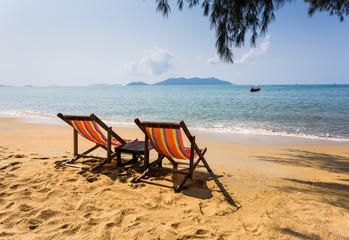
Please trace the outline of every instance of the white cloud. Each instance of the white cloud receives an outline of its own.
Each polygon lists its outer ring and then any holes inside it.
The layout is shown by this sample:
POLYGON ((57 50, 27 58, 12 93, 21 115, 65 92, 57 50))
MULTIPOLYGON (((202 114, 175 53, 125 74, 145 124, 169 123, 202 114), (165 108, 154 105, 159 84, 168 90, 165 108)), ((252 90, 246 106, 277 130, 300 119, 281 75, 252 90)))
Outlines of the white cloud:
POLYGON ((252 48, 248 53, 241 55, 243 56, 239 59, 234 61, 235 64, 241 64, 245 62, 250 61, 266 53, 270 46, 270 35, 267 35, 264 39, 262 43, 260 44, 259 48, 252 48))
POLYGON ((211 65, 215 65, 219 63, 220 62, 218 56, 216 55, 215 57, 209 58, 207 59, 207 63, 211 65))
MULTIPOLYGON (((270 45, 270 35, 267 35, 264 39, 262 43, 260 44, 259 48, 252 48, 248 53, 244 54, 243 54, 241 58, 237 60, 234 60, 234 64, 242 64, 245 62, 250 61, 264 54, 269 49, 270 45)), ((207 63, 211 65, 215 65, 219 63, 220 61, 217 55, 215 57, 209 58, 207 59, 207 63)))
POLYGON ((130 62, 122 66, 122 67, 124 71, 129 73, 133 75, 142 75, 144 71, 143 69, 142 71, 140 64, 134 61, 132 62, 130 62))
POLYGON ((155 47, 152 49, 148 49, 144 50, 143 57, 140 61, 136 62, 135 61, 127 63, 123 67, 124 70, 129 73, 135 75, 151 74, 152 75, 159 75, 164 73, 171 69, 172 69, 172 61, 176 56, 164 48, 155 47))

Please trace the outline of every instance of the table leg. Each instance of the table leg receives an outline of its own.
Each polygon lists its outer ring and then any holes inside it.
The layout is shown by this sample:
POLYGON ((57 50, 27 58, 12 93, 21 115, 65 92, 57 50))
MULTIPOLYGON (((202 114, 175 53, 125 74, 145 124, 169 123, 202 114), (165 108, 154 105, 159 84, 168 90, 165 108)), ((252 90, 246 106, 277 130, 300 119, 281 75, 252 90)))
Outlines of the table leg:
POLYGON ((117 155, 116 157, 117 159, 117 166, 121 166, 121 152, 120 151, 116 151, 117 155))
POLYGON ((148 168, 149 164, 149 151, 148 146, 149 142, 148 144, 148 139, 147 135, 145 135, 144 150, 144 170, 146 170, 148 168))
POLYGON ((148 168, 149 164, 149 150, 145 150, 144 155, 144 170, 146 170, 148 168))
POLYGON ((137 154, 133 153, 132 154, 132 160, 136 162, 138 159, 137 154))

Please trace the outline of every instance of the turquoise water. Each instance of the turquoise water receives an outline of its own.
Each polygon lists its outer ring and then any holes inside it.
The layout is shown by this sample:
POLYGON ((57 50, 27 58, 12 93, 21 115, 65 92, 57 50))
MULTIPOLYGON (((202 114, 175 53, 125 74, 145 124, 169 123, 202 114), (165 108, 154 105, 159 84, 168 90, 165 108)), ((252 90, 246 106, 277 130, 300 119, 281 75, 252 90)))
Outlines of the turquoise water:
POLYGON ((176 121, 183 120, 191 127, 201 131, 231 133, 290 136, 338 141, 349 141, 349 85, 280 85, 262 86, 262 91, 253 93, 249 92, 250 86, 237 86, 179 86, 101 87, 0 87, 0 115, 5 116, 30 116, 46 118, 56 118, 57 113, 82 115, 94 113, 104 120, 120 124, 133 125, 134 118, 150 121, 176 121))

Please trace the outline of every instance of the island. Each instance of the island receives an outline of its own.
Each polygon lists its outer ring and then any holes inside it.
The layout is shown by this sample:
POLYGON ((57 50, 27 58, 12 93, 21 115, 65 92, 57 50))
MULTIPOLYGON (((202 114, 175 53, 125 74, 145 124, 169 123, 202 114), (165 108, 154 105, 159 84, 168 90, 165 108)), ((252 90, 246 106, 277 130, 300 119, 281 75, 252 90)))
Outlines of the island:
POLYGON ((221 80, 213 77, 209 78, 196 78, 198 77, 192 78, 186 78, 182 77, 180 78, 169 78, 160 82, 159 82, 152 84, 148 84, 144 82, 138 81, 140 82, 132 82, 126 85, 127 86, 140 86, 159 85, 234 85, 230 82, 221 80))
POLYGON ((160 82, 153 84, 156 85, 233 85, 231 82, 220 80, 216 78, 212 77, 213 78, 188 78, 190 79, 185 78, 181 77, 183 78, 170 78, 160 82))
POLYGON ((137 82, 132 82, 126 85, 127 86, 146 86, 150 85, 144 82, 139 81, 137 82))

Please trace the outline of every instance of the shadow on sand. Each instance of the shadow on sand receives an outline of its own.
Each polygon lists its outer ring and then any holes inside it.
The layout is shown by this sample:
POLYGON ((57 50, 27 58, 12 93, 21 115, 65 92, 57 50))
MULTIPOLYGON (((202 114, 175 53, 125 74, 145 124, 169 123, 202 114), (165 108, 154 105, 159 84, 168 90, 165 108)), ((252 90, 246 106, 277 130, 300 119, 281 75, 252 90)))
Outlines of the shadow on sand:
MULTIPOLYGON (((278 156, 254 156, 263 161, 273 162, 295 166, 310 167, 337 173, 342 173, 346 174, 349 173, 349 158, 339 155, 328 154, 302 150, 288 149, 284 149, 288 153, 280 154, 278 158, 278 156)), ((346 180, 349 181, 349 179, 346 180)))
POLYGON ((330 204, 334 206, 343 208, 349 210, 349 185, 345 184, 325 182, 316 182, 306 181, 294 179, 284 179, 284 180, 293 182, 298 184, 296 186, 292 186, 282 187, 281 190, 292 193, 296 191, 300 191, 314 196, 321 199, 321 201, 330 204))
MULTIPOLYGON (((213 197, 213 193, 214 191, 222 193, 226 201, 237 210, 242 207, 234 201, 219 179, 223 177, 223 175, 215 175, 213 172, 209 173, 205 173, 200 171, 196 171, 193 176, 193 180, 188 180, 182 190, 182 194, 199 199, 209 199, 213 197), (219 190, 211 189, 207 186, 207 182, 213 180, 218 187, 219 190)), ((134 163, 123 167, 117 167, 114 159, 110 164, 106 164, 102 167, 94 171, 86 170, 90 167, 96 165, 97 161, 94 159, 87 159, 78 163, 85 168, 80 170, 79 173, 89 182, 97 181, 100 175, 104 175, 108 177, 113 181, 119 181, 122 183, 130 182, 144 171, 143 166, 140 161, 134 163)), ((132 183, 131 186, 140 186, 144 183, 173 189, 172 186, 177 184, 180 182, 183 175, 179 174, 169 174, 165 172, 156 172, 137 183, 132 183)), ((56 161, 56 168, 61 168, 64 161, 56 161)))
MULTIPOLYGON (((310 167, 334 173, 344 174, 348 174, 348 177, 341 177, 336 180, 344 182, 349 182, 349 158, 335 154, 328 154, 309 151, 289 149, 285 149, 286 153, 275 156, 256 156, 259 160, 293 166, 310 167)), ((349 209, 349 185, 344 183, 310 181, 307 181, 296 179, 284 178, 284 180, 296 183, 288 186, 281 187, 281 191, 290 192, 290 193, 298 191, 313 195, 315 197, 321 199, 321 201, 342 208, 349 209)))
POLYGON ((315 234, 308 235, 297 232, 292 230, 293 229, 285 228, 278 228, 276 229, 285 235, 287 235, 301 239, 308 240, 319 240, 321 239, 320 236, 319 236, 315 234))

